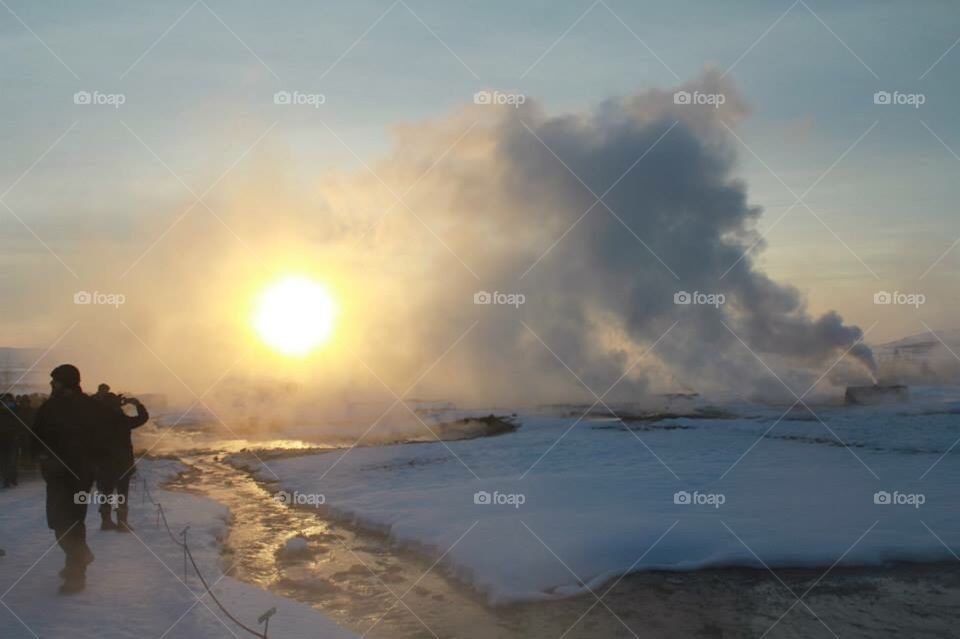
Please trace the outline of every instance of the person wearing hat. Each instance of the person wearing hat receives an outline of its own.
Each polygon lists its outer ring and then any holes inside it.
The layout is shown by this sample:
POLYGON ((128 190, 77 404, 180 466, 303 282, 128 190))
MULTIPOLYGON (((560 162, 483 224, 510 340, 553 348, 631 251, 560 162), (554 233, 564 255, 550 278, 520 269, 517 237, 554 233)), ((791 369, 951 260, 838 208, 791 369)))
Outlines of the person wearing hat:
POLYGON ((98 450, 96 456, 96 481, 99 493, 107 498, 105 502, 100 504, 101 530, 116 530, 120 532, 131 532, 132 528, 128 521, 128 502, 130 481, 136 469, 131 436, 132 431, 146 423, 150 417, 145 406, 137 399, 118 395, 112 392, 108 384, 100 384, 97 393, 91 396, 105 409, 107 416, 104 422, 106 426, 104 438, 98 442, 98 450), (131 416, 126 414, 122 408, 126 403, 135 407, 137 415, 131 416), (112 521, 112 508, 115 503, 117 514, 117 523, 112 521))
POLYGON ((96 393, 92 395, 93 398, 105 403, 115 399, 119 402, 119 396, 112 392, 110 386, 104 382, 98 385, 96 393))
POLYGON ((57 542, 65 553, 65 567, 60 573, 64 581, 60 588, 61 595, 80 591, 85 587, 86 567, 95 558, 86 542, 85 520, 95 471, 95 458, 97 442, 103 439, 104 419, 100 404, 83 393, 80 384, 80 372, 74 365, 62 364, 51 371, 51 395, 38 410, 34 426, 34 458, 39 461, 42 475, 46 483, 46 516, 48 525, 54 532, 57 542))

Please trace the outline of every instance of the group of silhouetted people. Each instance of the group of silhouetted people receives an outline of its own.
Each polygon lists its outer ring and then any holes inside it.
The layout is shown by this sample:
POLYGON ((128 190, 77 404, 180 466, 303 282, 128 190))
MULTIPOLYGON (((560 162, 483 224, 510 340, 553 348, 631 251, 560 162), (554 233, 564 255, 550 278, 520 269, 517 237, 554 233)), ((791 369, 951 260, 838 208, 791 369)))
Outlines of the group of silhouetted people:
POLYGON ((24 449, 38 462, 46 487, 46 519, 66 557, 60 592, 66 594, 77 592, 85 587, 86 567, 95 557, 87 545, 85 522, 88 504, 98 503, 102 530, 132 531, 128 518, 128 497, 130 481, 136 469, 130 432, 150 419, 146 409, 139 400, 112 393, 106 384, 101 384, 96 394, 88 395, 81 390, 79 370, 74 365, 62 364, 51 372, 51 393, 38 409, 33 410, 29 401, 22 404, 11 397, 4 396, 0 420, 0 453, 4 485, 16 486, 17 455, 24 449), (136 408, 136 415, 128 415, 123 409, 128 403, 136 408), (24 434, 31 435, 29 447, 24 446, 24 434), (115 523, 112 514, 115 506, 117 517, 115 523), (92 492, 94 482, 98 492, 92 492), (7 430, 14 424, 18 429, 7 430))
POLYGON ((0 480, 3 488, 10 488, 18 485, 18 468, 21 458, 29 455, 30 446, 29 435, 24 426, 33 423, 35 411, 31 397, 27 395, 16 396, 7 393, 0 396, 0 444, 0 480))

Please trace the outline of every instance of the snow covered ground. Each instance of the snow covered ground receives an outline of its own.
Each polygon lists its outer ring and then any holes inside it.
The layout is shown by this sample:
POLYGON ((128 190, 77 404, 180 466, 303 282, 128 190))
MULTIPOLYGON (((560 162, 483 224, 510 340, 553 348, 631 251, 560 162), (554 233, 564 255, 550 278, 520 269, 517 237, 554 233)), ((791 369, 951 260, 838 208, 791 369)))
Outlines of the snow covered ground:
MULTIPOLYGON (((155 508, 136 491, 131 498, 131 520, 136 532, 132 535, 99 531, 96 513, 88 514, 88 541, 97 559, 88 569, 88 586, 84 592, 66 598, 56 594, 63 557, 44 521, 44 486, 36 477, 15 489, 0 491, 0 545, 7 553, 0 560, 0 635, 5 639, 96 637, 100 638, 159 637, 192 639, 250 637, 222 614, 191 573, 184 581, 183 552, 170 540, 165 529, 156 527, 155 508)), ((310 607, 275 596, 222 575, 216 536, 225 527, 226 509, 210 500, 190 495, 159 490, 155 484, 179 469, 175 462, 141 462, 141 472, 151 481, 153 497, 163 504, 171 527, 178 534, 186 525, 194 556, 219 600, 245 624, 259 630, 256 618, 275 605, 278 611, 270 622, 270 637, 354 637, 310 607)))
POLYGON ((634 423, 632 432, 613 421, 583 420, 567 432, 577 418, 521 414, 522 427, 514 434, 467 441, 368 447, 272 461, 258 471, 266 481, 277 475, 290 500, 318 506, 324 513, 385 532, 396 542, 429 555, 453 575, 482 592, 494 603, 572 595, 632 570, 688 570, 709 566, 817 566, 875 564, 893 561, 953 561, 960 550, 960 511, 954 506, 960 489, 960 450, 950 451, 960 437, 960 390, 915 390, 912 404, 869 407, 815 406, 816 416, 799 406, 778 422, 787 407, 738 406, 738 419, 670 419, 656 423, 634 423))

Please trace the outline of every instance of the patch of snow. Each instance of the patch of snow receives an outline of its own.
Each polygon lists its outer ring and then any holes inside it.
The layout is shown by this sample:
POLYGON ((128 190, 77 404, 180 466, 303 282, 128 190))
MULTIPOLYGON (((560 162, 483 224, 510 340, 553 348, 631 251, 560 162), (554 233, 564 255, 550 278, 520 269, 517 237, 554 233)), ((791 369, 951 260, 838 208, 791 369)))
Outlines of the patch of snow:
POLYGON ((296 536, 287 540, 279 552, 279 556, 284 559, 294 559, 309 556, 310 552, 308 542, 304 537, 296 536))
MULTIPOLYGON (((196 576, 189 571, 185 578, 183 551, 171 541, 165 529, 156 525, 156 510, 143 494, 141 485, 131 491, 130 518, 135 534, 99 531, 97 512, 92 507, 87 520, 88 542, 97 558, 88 568, 86 590, 73 596, 56 595, 63 556, 44 520, 44 484, 39 478, 27 479, 18 488, 0 491, 0 547, 7 552, 0 560, 0 626, 4 639, 34 639, 38 637, 96 637, 100 639, 128 639, 132 637, 164 637, 168 639, 194 639, 251 637, 227 619, 206 593, 196 576)), ((139 476, 147 478, 153 497, 162 504, 175 535, 189 525, 188 537, 193 555, 218 599, 242 622, 258 631, 257 617, 274 606, 278 611, 270 621, 270 637, 319 637, 346 638, 355 636, 308 606, 276 596, 223 575, 217 540, 229 514, 222 505, 201 497, 158 489, 157 483, 183 469, 177 461, 140 461, 139 476)))
POLYGON ((954 561, 950 548, 960 548, 960 514, 955 505, 960 486, 960 453, 948 451, 960 437, 960 392, 916 388, 910 405, 861 407, 815 406, 815 416, 801 406, 785 414, 784 409, 758 406, 736 419, 674 419, 630 424, 540 415, 521 415, 522 428, 506 436, 453 442, 365 447, 270 461, 260 472, 265 480, 278 476, 284 491, 324 495, 322 513, 387 534, 394 542, 435 558, 452 575, 480 591, 495 603, 573 595, 635 570, 690 570, 713 566, 817 566, 878 564, 891 561, 954 561))

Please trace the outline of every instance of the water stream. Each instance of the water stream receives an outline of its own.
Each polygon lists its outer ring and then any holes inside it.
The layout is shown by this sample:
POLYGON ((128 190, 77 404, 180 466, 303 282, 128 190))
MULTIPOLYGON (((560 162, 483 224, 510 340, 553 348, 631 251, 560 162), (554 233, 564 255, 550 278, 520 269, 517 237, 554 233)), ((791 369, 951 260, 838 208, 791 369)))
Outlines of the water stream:
POLYGON ((901 566, 894 569, 835 569, 828 584, 821 584, 803 600, 817 611, 817 617, 798 605, 778 623, 777 618, 797 600, 790 592, 802 593, 817 581, 823 571, 779 570, 776 578, 766 571, 741 569, 631 575, 594 595, 534 603, 490 607, 481 596, 447 574, 443 565, 392 545, 385 535, 326 520, 316 509, 288 507, 273 498, 277 488, 224 461, 224 453, 256 447, 258 456, 268 460, 271 455, 317 452, 302 442, 248 442, 232 440, 172 451, 189 469, 163 487, 201 494, 227 506, 233 516, 223 546, 224 569, 233 577, 312 606, 359 635, 376 638, 438 638, 682 637, 756 637, 776 622, 778 631, 768 636, 789 637, 831 636, 822 621, 841 636, 896 636, 902 631, 917 637, 950 636, 951 624, 960 621, 955 604, 960 588, 960 576, 951 566, 901 566), (283 551, 291 537, 305 538, 306 546, 290 556, 283 551))

